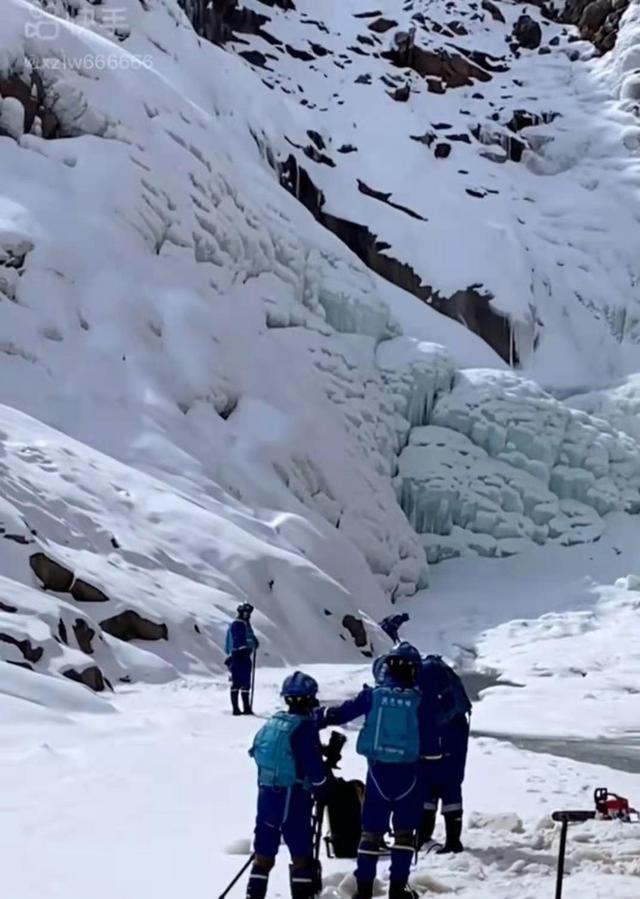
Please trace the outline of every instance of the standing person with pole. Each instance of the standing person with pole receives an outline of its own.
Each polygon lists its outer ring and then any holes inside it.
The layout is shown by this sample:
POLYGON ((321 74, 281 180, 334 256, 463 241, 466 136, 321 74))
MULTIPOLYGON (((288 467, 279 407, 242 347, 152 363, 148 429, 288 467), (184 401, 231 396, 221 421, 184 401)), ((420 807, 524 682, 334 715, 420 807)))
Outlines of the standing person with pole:
POLYGON ((253 694, 255 682, 255 668, 256 654, 259 643, 253 631, 250 621, 254 608, 250 603, 243 603, 237 607, 237 617, 229 626, 226 637, 225 649, 227 656, 225 663, 229 669, 231 682, 231 703, 234 717, 241 714, 249 715, 253 714, 253 694), (243 711, 239 708, 239 695, 242 699, 243 711))
POLYGON ((281 692, 288 709, 276 713, 257 733, 250 753, 258 767, 258 797, 254 845, 254 859, 247 890, 247 899, 265 899, 270 871, 274 865, 281 839, 286 843, 291 855, 290 884, 292 899, 310 899, 320 893, 322 886, 318 859, 314 857, 319 848, 319 832, 326 788, 326 774, 317 725, 312 714, 317 705, 318 684, 312 677, 297 670, 285 679, 281 692), (317 805, 316 819, 314 823, 314 798, 317 805))

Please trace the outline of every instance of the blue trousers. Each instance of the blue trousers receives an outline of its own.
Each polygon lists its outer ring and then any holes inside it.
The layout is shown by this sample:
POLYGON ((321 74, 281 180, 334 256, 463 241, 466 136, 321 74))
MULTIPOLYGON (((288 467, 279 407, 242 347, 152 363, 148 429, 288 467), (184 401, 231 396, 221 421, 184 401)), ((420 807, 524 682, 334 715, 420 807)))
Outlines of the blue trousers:
POLYGON ((423 808, 427 811, 436 811, 440 801, 442 813, 461 811, 463 807, 462 789, 465 773, 469 732, 468 723, 464 720, 452 722, 443 738, 444 757, 439 761, 422 761, 420 774, 423 808))
POLYGON ((252 654, 248 653, 237 653, 233 654, 229 667, 231 679, 231 689, 249 691, 251 686, 252 664, 252 654))
POLYGON ((259 787, 255 833, 254 850, 257 855, 272 859, 276 857, 282 837, 293 859, 311 859, 313 855, 313 839, 312 818, 313 798, 311 792, 298 785, 289 788, 259 787))
POLYGON ((370 765, 367 778, 362 816, 362 833, 355 876, 359 881, 372 882, 375 878, 382 838, 392 825, 394 834, 394 844, 391 854, 390 878, 393 883, 407 884, 414 847, 415 831, 419 823, 421 813, 418 765, 398 765, 375 763, 370 765))

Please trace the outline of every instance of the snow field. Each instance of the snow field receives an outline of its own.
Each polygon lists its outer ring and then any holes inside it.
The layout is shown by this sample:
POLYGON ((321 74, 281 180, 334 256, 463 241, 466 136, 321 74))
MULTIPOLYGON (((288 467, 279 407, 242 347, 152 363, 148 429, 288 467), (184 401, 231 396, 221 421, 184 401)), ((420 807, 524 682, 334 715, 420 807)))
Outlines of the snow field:
MULTIPOLYGON (((160 899, 183 895, 197 899, 219 894, 245 859, 237 852, 248 847, 253 824, 256 770, 245 752, 261 720, 232 720, 227 710, 227 691, 222 681, 192 679, 187 683, 138 687, 113 699, 119 714, 105 716, 69 714, 57 721, 50 710, 35 705, 33 716, 8 729, 2 750, 2 831, 5 848, 5 883, 15 885, 22 899, 59 899, 83 896, 88 880, 95 899, 133 899, 142 893, 160 899)), ((416 887, 426 895, 448 893, 465 897, 512 897, 514 888, 526 899, 552 894, 558 830, 552 828, 547 814, 558 806, 590 807, 592 786, 602 782, 632 796, 638 778, 531 753, 486 738, 472 741, 466 790, 466 854, 451 860, 430 855, 420 861, 413 875, 416 887)), ((612 889, 625 899, 637 896, 639 834, 635 828, 596 823, 571 830, 568 850, 566 896, 606 897, 612 889)), ((310 671, 321 681, 323 697, 331 699, 356 691, 368 670, 339 666, 311 666, 310 671)), ((343 861, 325 861, 325 898, 350 896, 352 863, 343 861)), ((285 671, 273 669, 259 673, 257 708, 265 713, 278 707, 277 689, 285 671)), ((270 896, 288 896, 286 856, 283 850, 271 879, 270 896)), ((342 772, 345 777, 362 776, 362 760, 354 754, 354 733, 351 729, 342 772)), ((381 887, 387 876, 385 862, 380 867, 381 887)), ((4 696, 1 701, 5 715, 11 708, 4 696)), ((244 884, 236 886, 234 896, 242 895, 244 884)))

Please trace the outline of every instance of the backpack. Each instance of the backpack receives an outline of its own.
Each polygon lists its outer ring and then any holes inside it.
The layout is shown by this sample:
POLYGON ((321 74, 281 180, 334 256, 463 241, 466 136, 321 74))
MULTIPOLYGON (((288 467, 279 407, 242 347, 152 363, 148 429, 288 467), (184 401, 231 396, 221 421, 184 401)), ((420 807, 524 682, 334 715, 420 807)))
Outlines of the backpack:
POLYGON ((359 845, 361 837, 361 819, 364 794, 364 784, 358 780, 347 781, 342 778, 331 777, 329 783, 327 806, 330 834, 326 839, 327 852, 330 857, 330 849, 336 858, 357 858, 359 845))
POLYGON ((282 711, 275 714, 257 733, 249 753, 254 759, 258 767, 258 786, 288 788, 300 781, 297 771, 291 741, 293 733, 305 719, 301 716, 282 711))
POLYGON ((418 708, 421 696, 418 690, 378 686, 372 690, 372 705, 358 738, 356 751, 367 758, 369 762, 379 762, 395 764, 409 764, 418 760, 420 752, 420 738, 418 718, 418 708))
POLYGON ((439 703, 438 718, 438 725, 446 725, 458 716, 465 716, 471 713, 472 706, 459 675, 437 655, 428 655, 423 661, 423 671, 430 666, 437 666, 438 675, 437 690, 439 703))

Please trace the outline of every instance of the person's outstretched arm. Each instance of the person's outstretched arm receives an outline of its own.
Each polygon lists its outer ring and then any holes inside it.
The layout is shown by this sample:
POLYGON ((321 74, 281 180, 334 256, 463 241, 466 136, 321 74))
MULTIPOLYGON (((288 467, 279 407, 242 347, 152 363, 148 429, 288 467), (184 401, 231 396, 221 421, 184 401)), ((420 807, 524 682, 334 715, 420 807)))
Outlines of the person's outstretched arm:
POLYGON ((323 716, 323 726, 342 725, 368 714, 371 708, 373 691, 370 687, 366 687, 353 699, 347 700, 340 705, 326 709, 323 716))

